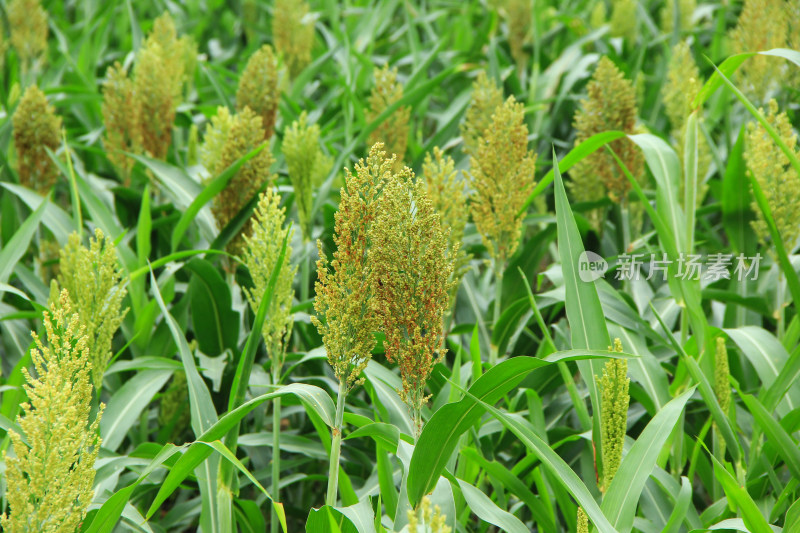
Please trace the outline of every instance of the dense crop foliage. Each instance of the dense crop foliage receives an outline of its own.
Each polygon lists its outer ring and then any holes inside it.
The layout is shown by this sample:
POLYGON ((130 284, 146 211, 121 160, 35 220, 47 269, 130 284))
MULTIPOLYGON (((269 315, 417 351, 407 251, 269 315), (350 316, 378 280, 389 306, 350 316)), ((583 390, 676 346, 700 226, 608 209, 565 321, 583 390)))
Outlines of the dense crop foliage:
POLYGON ((581 532, 800 531, 800 255, 800 148, 797 143, 800 66, 800 4, 795 0, 519 0, 335 1, 323 0, 136 2, 0 0, 0 529, 11 532, 137 531, 270 532, 581 532))

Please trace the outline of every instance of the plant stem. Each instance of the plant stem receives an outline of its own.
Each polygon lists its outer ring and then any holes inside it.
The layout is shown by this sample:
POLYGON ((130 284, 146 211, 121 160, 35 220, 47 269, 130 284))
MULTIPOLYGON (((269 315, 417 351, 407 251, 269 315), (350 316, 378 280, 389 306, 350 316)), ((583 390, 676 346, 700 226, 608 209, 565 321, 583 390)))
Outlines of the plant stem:
POLYGON ((311 240, 304 240, 304 256, 301 265, 301 270, 300 301, 303 302, 307 301, 309 297, 310 266, 311 246, 311 240))
MULTIPOLYGON (((501 265, 495 260, 494 264, 495 276, 495 295, 493 315, 493 320, 492 333, 494 334, 500 318, 501 312, 502 285, 503 271, 503 266, 501 265)), ((498 347, 494 344, 493 339, 490 338, 490 354, 489 363, 494 366, 497 362, 498 354, 498 347)))
POLYGON ((338 485, 339 463, 341 447, 343 419, 343 415, 346 393, 345 383, 340 380, 337 399, 335 419, 335 423, 332 432, 332 441, 331 446, 327 496, 326 497, 326 505, 335 506, 338 492, 338 485))
MULTIPOLYGON (((272 430, 273 436, 272 451, 273 455, 272 462, 272 496, 275 502, 280 502, 279 492, 280 468, 280 435, 281 413, 281 398, 278 397, 273 400, 273 425, 272 430)), ((271 533, 277 533, 279 528, 277 512, 272 505, 271 518, 271 533)), ((273 363, 273 383, 276 387, 280 379, 280 368, 273 363)))
POLYGON ((783 305, 783 296, 784 278, 783 273, 779 268, 778 275, 778 280, 776 290, 776 308, 777 330, 777 339, 782 342, 785 334, 785 321, 783 305))

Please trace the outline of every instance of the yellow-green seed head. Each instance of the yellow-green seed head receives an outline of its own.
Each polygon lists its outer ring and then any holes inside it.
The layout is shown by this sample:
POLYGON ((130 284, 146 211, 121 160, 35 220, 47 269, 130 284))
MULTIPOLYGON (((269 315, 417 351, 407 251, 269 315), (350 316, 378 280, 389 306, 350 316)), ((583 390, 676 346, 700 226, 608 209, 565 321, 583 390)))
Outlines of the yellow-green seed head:
POLYGON ((522 218, 519 211, 535 185, 534 177, 536 155, 528 150, 528 129, 524 122, 524 107, 511 96, 494 112, 490 126, 485 131, 477 151, 470 159, 470 182, 473 192, 469 202, 473 219, 491 256, 500 266, 516 251, 521 234, 522 218))
POLYGON ((428 153, 423 164, 423 174, 427 195, 439 215, 442 229, 448 236, 448 257, 454 258, 454 268, 451 280, 454 282, 450 292, 450 303, 448 307, 452 308, 459 281, 468 269, 470 256, 466 254, 462 246, 464 232, 468 217, 467 198, 465 190, 465 183, 457 178, 454 160, 449 156, 443 153, 439 147, 434 147, 433 157, 428 153))
POLYGON ((661 11, 661 28, 666 33, 671 33, 675 28, 676 17, 679 24, 679 29, 682 33, 692 30, 692 17, 697 6, 697 0, 667 0, 661 11))
POLYGON ((290 75, 293 79, 306 67, 311 60, 311 53, 314 42, 314 19, 310 16, 308 3, 304 0, 276 0, 274 10, 273 27, 273 38, 276 49, 289 69, 290 75))
POLYGON ((638 37, 636 24, 637 20, 637 0, 612 0, 612 8, 610 20, 611 36, 616 37, 621 37, 633 44, 638 37))
POLYGON ((103 101, 102 108, 105 130, 104 147, 108 158, 116 168, 125 183, 129 183, 131 171, 135 161, 123 152, 136 153, 141 152, 142 142, 142 132, 140 128, 140 104, 135 91, 133 82, 118 62, 108 68, 106 79, 103 85, 103 101))
MULTIPOLYGON (((800 235, 800 178, 787 157, 771 138, 764 127, 755 121, 748 124, 744 155, 749 170, 758 183, 766 198, 783 244, 787 251, 793 249, 800 235)), ((777 102, 771 99, 766 117, 768 122, 778 133, 783 141, 796 156, 800 158, 800 151, 797 146, 797 137, 785 112, 779 113, 777 102)), ((770 238, 769 231, 760 209, 754 200, 752 208, 758 217, 751 223, 761 242, 766 245, 770 238)))
POLYGON ((298 214, 304 240, 310 240, 312 225, 311 215, 314 189, 321 184, 331 169, 333 163, 330 157, 324 154, 320 146, 320 129, 317 124, 307 125, 307 116, 304 111, 298 120, 294 121, 284 134, 282 148, 287 164, 289 177, 295 192, 298 214))
MULTIPOLYGON (((788 19, 786 15, 784 0, 745 0, 737 25, 730 34, 732 53, 756 52, 786 47, 789 33, 788 19)), ((759 102, 763 102, 769 92, 780 78, 785 69, 784 62, 765 56, 757 55, 746 60, 739 69, 744 79, 744 89, 759 102)))
POLYGON ((470 104, 466 111, 464 120, 460 128, 464 146, 464 151, 469 155, 476 155, 481 139, 491 125, 494 111, 503 104, 503 97, 502 90, 491 81, 484 72, 480 72, 478 76, 471 86, 473 90, 470 104))
MULTIPOLYGON (((612 359, 606 362, 600 384, 602 393, 601 400, 601 442, 603 465, 603 476, 601 490, 605 492, 609 487, 620 465, 625 437, 627 429, 627 413, 630 400, 629 391, 629 379, 627 375, 628 364, 626 359, 612 359)), ((615 339, 614 351, 622 352, 622 346, 619 339, 615 339)))
POLYGON ((450 251, 447 230, 443 230, 440 219, 425 191, 426 185, 422 180, 414 183, 411 169, 406 168, 392 176, 384 188, 375 222, 368 236, 371 246, 367 260, 372 263, 376 283, 373 307, 380 320, 386 339, 384 343, 387 359, 399 365, 403 385, 400 396, 414 412, 419 412, 426 403, 425 386, 434 366, 444 354, 439 352, 443 340, 442 321, 449 304, 449 293, 453 285, 454 256, 450 251))
MULTIPOLYGON (((211 125, 206 134, 201 156, 203 164, 212 177, 217 177, 229 166, 264 142, 265 137, 260 118, 248 107, 236 115, 231 115, 226 107, 219 107, 216 116, 212 118, 211 125)), ((213 200, 212 211, 221 231, 263 187, 273 181, 274 177, 269 171, 274 159, 268 148, 264 148, 254 157, 247 161, 219 194, 213 200)), ((228 246, 233 253, 238 253, 242 243, 238 236, 228 246)))
POLYGON ((96 228, 94 238, 90 239, 89 248, 83 246, 77 233, 72 233, 60 255, 60 270, 57 280, 51 283, 51 305, 59 304, 58 295, 67 289, 70 300, 70 307, 80 316, 80 324, 85 330, 90 360, 92 364, 92 378, 95 388, 99 388, 107 365, 112 355, 112 340, 128 309, 122 310, 122 301, 127 293, 113 242, 105 238, 101 230, 96 228))
POLYGON ((371 148, 366 163, 362 158, 355 168, 355 175, 347 169, 339 207, 335 215, 334 234, 335 250, 332 261, 328 261, 319 241, 320 259, 317 263, 318 280, 315 285, 316 296, 314 305, 317 315, 310 318, 322 336, 329 361, 337 378, 350 389, 361 382, 360 375, 370 359, 375 342, 373 332, 377 330, 379 322, 374 310, 373 300, 375 283, 374 268, 368 258, 371 245, 370 236, 379 211, 379 198, 385 184, 391 179, 395 158, 387 156, 379 142, 371 148))
POLYGON ((269 45, 264 45, 250 57, 240 79, 236 95, 237 109, 240 113, 247 107, 261 117, 265 140, 269 140, 273 136, 277 111, 280 98, 280 83, 277 61, 272 49, 269 45))
POLYGON ((31 85, 25 91, 12 118, 14 142, 17 158, 19 176, 21 184, 43 195, 47 194, 57 180, 59 173, 58 167, 47 152, 47 148, 54 152, 59 148, 62 119, 56 115, 53 106, 49 105, 43 92, 36 85, 31 85))
POLYGON ((589 533, 589 524, 588 517, 582 507, 578 507, 577 514, 577 533, 589 533))
POLYGON ((531 36, 531 25, 533 18, 533 5, 531 0, 502 0, 495 3, 506 22, 508 27, 508 34, 507 38, 511 54, 518 68, 524 68, 528 58, 525 48, 531 36))
POLYGON ((172 128, 177 104, 175 100, 174 85, 167 82, 173 75, 168 69, 167 63, 164 59, 164 51, 156 41, 148 40, 139 52, 134 69, 134 92, 139 108, 138 112, 141 141, 144 152, 151 157, 158 159, 165 159, 172 138, 172 128))
MULTIPOLYGON (((631 134, 635 132, 637 112, 635 88, 632 83, 624 77, 611 60, 604 56, 600 60, 596 70, 587 86, 588 97, 581 102, 581 107, 575 114, 574 125, 577 131, 576 146, 593 135, 607 131, 616 130, 631 134)), ((626 200, 630 185, 626 177, 614 159, 607 151, 598 150, 577 163, 570 172, 571 178, 569 186, 574 199, 579 202, 597 201, 607 194, 614 202, 626 200)), ((626 137, 612 142, 610 146, 625 164, 633 176, 640 179, 643 174, 644 160, 636 145, 626 137)), ((600 228, 600 213, 595 212, 589 216, 596 230, 600 228)))
POLYGON ((6 466, 6 496, 10 514, 0 517, 0 528, 10 533, 44 532, 53 533, 78 531, 93 497, 94 465, 100 445, 98 426, 104 407, 102 403, 94 420, 89 422, 92 403, 91 364, 87 336, 77 314, 72 314, 69 295, 64 291, 43 315, 47 345, 33 332, 36 348, 30 350, 36 377, 22 369, 27 383, 24 387, 29 401, 21 405, 22 412, 16 419, 27 441, 23 442, 21 435, 11 430, 9 434, 15 457, 3 452, 3 460, 6 466))
POLYGON ((597 29, 601 27, 606 24, 607 20, 607 10, 606 5, 604 0, 596 0, 592 9, 590 16, 589 24, 592 28, 597 29))
POLYGON ((10 31, 10 40, 18 55, 25 70, 41 57, 47 48, 48 28, 47 13, 41 5, 39 0, 12 0, 8 3, 7 12, 10 31))
POLYGON ((446 525, 446 515, 442 514, 440 507, 437 504, 431 511, 431 502, 429 496, 425 495, 422 500, 419 507, 415 510, 411 510, 407 511, 408 525, 408 533, 449 533, 452 531, 450 527, 446 525))
POLYGON ((254 313, 258 310, 274 269, 279 268, 277 281, 262 329, 262 333, 268 352, 277 368, 282 366, 286 347, 290 339, 293 325, 293 317, 291 310, 294 293, 292 285, 298 267, 290 264, 291 248, 288 244, 283 262, 278 264, 282 243, 287 236, 290 243, 294 230, 284 226, 285 216, 285 209, 280 207, 280 196, 271 188, 261 195, 252 220, 251 234, 244 237, 244 250, 241 258, 250 273, 253 283, 252 289, 244 289, 247 299, 254 313))
MULTIPOLYGON (((409 132, 410 107, 404 106, 397 109, 370 133, 368 142, 371 146, 377 143, 383 143, 389 154, 394 154, 396 158, 394 170, 402 169, 402 162, 406 151, 409 132)), ((397 70, 384 66, 383 69, 374 69, 375 83, 368 100, 369 108, 366 113, 366 123, 371 123, 390 106, 402 98, 403 94, 403 86, 397 80, 397 70)))
POLYGON ((731 390, 729 376, 730 374, 729 369, 728 356, 724 337, 718 337, 716 341, 715 362, 715 381, 714 386, 715 394, 719 403, 723 413, 728 413, 731 401, 731 390))
POLYGON ((176 370, 173 376, 169 386, 160 399, 158 417, 158 422, 160 427, 167 427, 172 425, 172 429, 168 438, 172 441, 180 440, 181 437, 190 426, 191 420, 191 413, 189 407, 189 395, 186 375, 183 370, 176 370))

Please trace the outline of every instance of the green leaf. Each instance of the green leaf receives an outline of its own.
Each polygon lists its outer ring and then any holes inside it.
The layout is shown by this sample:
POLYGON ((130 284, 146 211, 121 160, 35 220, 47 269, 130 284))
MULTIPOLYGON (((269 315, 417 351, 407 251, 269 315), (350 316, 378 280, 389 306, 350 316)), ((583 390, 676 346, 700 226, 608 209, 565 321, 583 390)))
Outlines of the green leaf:
POLYGON ((739 393, 751 414, 762 429, 769 440, 768 441, 783 460, 794 479, 800 479, 800 448, 798 444, 774 418, 757 398, 749 394, 739 393))
POLYGON ((187 292, 190 296, 191 317, 193 329, 201 351, 205 354, 212 356, 219 355, 227 349, 236 350, 239 333, 239 314, 233 310, 230 287, 212 264, 206 260, 197 258, 186 263, 185 268, 192 272, 187 292))
POLYGON ((763 515, 761 511, 745 488, 741 487, 734 477, 717 459, 710 451, 708 454, 713 463, 714 474, 716 478, 720 483, 730 503, 736 506, 740 510, 745 525, 751 533, 773 533, 773 531, 763 515))
POLYGON ((7 282, 17 263, 25 254, 35 233, 38 226, 44 215, 48 202, 43 202, 31 214, 17 230, 9 241, 0 250, 0 283, 7 283, 7 282))
POLYGON ((147 184, 142 195, 142 201, 139 213, 136 238, 138 263, 140 267, 147 265, 147 261, 150 255, 151 249, 151 233, 152 225, 150 203, 150 186, 147 184))
POLYGON ((737 139, 728 156, 728 160, 722 182, 722 202, 721 200, 723 226, 733 249, 741 253, 751 253, 757 240, 750 223, 755 218, 750 206, 751 201, 744 158, 744 150, 745 130, 743 125, 740 129, 737 139))
POLYGON ((499 527, 502 531, 510 533, 528 533, 528 529, 518 518, 497 506, 489 497, 477 488, 461 479, 456 479, 469 508, 479 518, 484 521, 499 527))
POLYGON ((19 197, 31 210, 35 210, 43 203, 47 204, 42 220, 42 222, 51 232, 58 243, 62 246, 66 244, 69 234, 75 230, 72 220, 66 212, 48 198, 43 197, 35 192, 19 185, 2 181, 0 185, 19 197))

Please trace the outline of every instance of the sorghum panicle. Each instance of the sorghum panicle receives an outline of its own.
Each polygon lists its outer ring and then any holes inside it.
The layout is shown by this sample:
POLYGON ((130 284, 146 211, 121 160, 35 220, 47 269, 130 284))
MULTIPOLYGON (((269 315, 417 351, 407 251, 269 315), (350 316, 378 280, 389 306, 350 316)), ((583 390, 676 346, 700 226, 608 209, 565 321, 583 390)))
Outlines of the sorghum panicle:
POLYGON ((470 183, 474 191, 471 196, 470 207, 473 219, 491 256, 500 266, 516 251, 521 234, 522 218, 519 211, 535 185, 534 177, 536 155, 528 150, 528 129, 524 122, 524 106, 511 96, 494 112, 490 126, 485 130, 477 151, 470 159, 470 183))
POLYGON ((378 328, 378 321, 372 301, 375 287, 373 267, 369 260, 371 229, 376 220, 379 208, 379 198, 385 184, 391 179, 395 158, 386 156, 382 144, 378 143, 371 148, 366 163, 362 158, 355 168, 355 175, 347 169, 339 207, 335 215, 334 242, 336 249, 330 262, 326 259, 320 240, 318 244, 320 258, 317 263, 318 280, 315 284, 316 296, 314 305, 317 315, 310 317, 322 336, 330 363, 336 376, 349 390, 361 382, 359 376, 370 360, 375 341, 373 334, 378 328))
POLYGON ((383 192, 375 222, 368 237, 372 245, 367 258, 373 265, 376 284, 373 305, 386 338, 384 343, 387 359, 399 365, 403 386, 399 396, 414 411, 417 425, 422 424, 417 415, 428 400, 425 394, 425 386, 434 366, 444 355, 440 350, 443 339, 442 323, 449 301, 449 294, 453 285, 454 255, 450 253, 449 230, 442 228, 440 217, 427 195, 425 183, 421 180, 414 183, 412 170, 405 168, 398 173, 393 174, 383 192))
POLYGON ((460 128, 466 155, 476 155, 481 139, 492 122, 492 117, 496 109, 503 104, 503 97, 502 90, 482 71, 473 83, 471 101, 465 113, 465 119, 460 128))
POLYGON ((167 427, 173 425, 168 439, 173 440, 178 440, 189 427, 191 422, 191 412, 189 408, 189 395, 186 375, 183 370, 176 370, 167 389, 161 397, 159 405, 158 418, 158 423, 160 427, 167 427))
POLYGON ((454 160, 443 152, 439 147, 434 147, 433 158, 430 153, 426 154, 422 169, 427 195, 440 217, 442 230, 448 235, 448 257, 454 258, 454 267, 451 279, 453 283, 450 293, 450 301, 449 308, 453 305, 459 281, 468 269, 470 256, 466 254, 462 246, 464 232, 468 217, 467 196, 465 189, 465 183, 457 178, 454 160))
MULTIPOLYGON (((754 121, 748 124, 744 155, 748 168, 758 183, 766 198, 779 233, 787 252, 793 249, 800 235, 800 177, 790 163, 788 158, 767 133, 766 129, 758 123, 754 121)), ((800 151, 797 147, 797 137, 785 112, 779 113, 777 102, 770 100, 766 119, 790 149, 800 158, 800 151)), ((752 224, 761 242, 766 245, 770 238, 769 232, 760 209, 754 200, 752 207, 757 216, 752 224)))
POLYGON ((577 533, 589 533, 589 524, 588 517, 582 507, 578 507, 577 514, 577 533))
POLYGON ((274 16, 272 25, 275 48, 281 56, 289 69, 290 76, 294 78, 306 67, 311 60, 311 53, 314 41, 314 20, 309 14, 309 4, 304 0, 276 0, 274 10, 274 16))
POLYGON ((67 291, 70 299, 70 307, 80 316, 80 324, 85 330, 89 359, 92 364, 92 381, 95 387, 99 389, 107 365, 112 355, 112 340, 128 309, 122 310, 122 301, 127 293, 113 242, 105 238, 101 230, 96 228, 94 238, 90 240, 89 248, 82 246, 78 233, 72 233, 60 255, 60 271, 56 280, 52 281, 50 298, 52 306, 59 303, 59 295, 67 291))
MULTIPOLYGON (((604 493, 609 487, 620 465, 625 437, 627 429, 627 413, 630 400, 629 389, 630 380, 627 376, 627 359, 620 358, 607 360, 600 383, 602 393, 601 400, 601 442, 603 465, 603 476, 601 489, 604 493)), ((615 338, 613 351, 622 352, 622 346, 620 340, 615 338)))
POLYGON ((279 75, 277 60, 270 45, 264 45, 250 57, 240 78, 236 96, 237 110, 241 112, 248 108, 261 117, 265 140, 269 140, 273 136, 277 111, 280 98, 279 75))
POLYGON ((432 511, 430 498, 426 494, 423 498, 418 509, 407 511, 408 525, 408 533, 450 533, 451 529, 446 523, 446 515, 442 514, 440 507, 437 504, 432 511))
POLYGON ((49 105, 43 92, 35 85, 31 85, 25 91, 12 118, 14 143, 17 157, 18 171, 21 184, 43 195, 47 194, 57 180, 59 173, 58 167, 47 152, 47 148, 54 152, 59 148, 62 120, 55 112, 53 106, 49 105))
MULTIPOLYGON (((383 143, 388 153, 396 156, 394 170, 400 170, 407 146, 409 130, 410 107, 404 106, 397 109, 374 130, 370 133, 368 142, 371 146, 377 143, 383 143)), ((366 113, 366 120, 369 124, 376 119, 390 106, 403 97, 403 86, 397 80, 397 69, 390 70, 386 65, 381 69, 374 69, 375 84, 368 99, 369 108, 366 113)))
MULTIPOLYGON (((732 53, 756 52, 786 47, 789 29, 784 0, 745 0, 737 25, 730 33, 732 53)), ((740 68, 745 81, 745 90, 762 103, 767 94, 785 70, 785 65, 774 58, 757 55, 746 60, 740 68)))
MULTIPOLYGON (((596 70, 587 86, 588 97, 582 101, 581 107, 575 114, 574 123, 577 133, 575 142, 576 146, 593 135, 612 130, 618 130, 630 134, 634 133, 637 115, 636 97, 634 85, 623 76, 611 60, 604 56, 600 60, 596 70)), ((612 156, 604 150, 598 150, 577 163, 571 171, 570 190, 575 200, 581 202, 598 200, 607 194, 613 202, 625 201, 630 187, 628 180, 612 156)), ((643 174, 644 160, 636 145, 626 137, 612 142, 610 146, 627 167, 633 176, 639 179, 643 174)), ((600 213, 596 212, 589 215, 594 227, 599 230, 601 225, 600 213)))
POLYGON ((531 0, 501 0, 495 2, 495 6, 506 21, 508 28, 508 35, 507 39, 512 58, 513 58, 518 68, 523 68, 528 60, 528 56, 524 49, 530 38, 531 28, 531 23, 533 19, 533 6, 531 0))
POLYGON ((92 404, 91 363, 89 352, 89 339, 78 315, 73 313, 66 289, 44 314, 47 346, 36 334, 32 333, 36 346, 31 352, 36 378, 23 368, 23 373, 27 382, 24 386, 29 402, 21 404, 22 412, 17 418, 28 444, 13 430, 9 431, 15 457, 3 453, 7 479, 6 496, 11 515, 0 517, 0 527, 10 533, 25 533, 30 532, 55 533, 78 531, 93 497, 94 465, 100 445, 98 426, 104 407, 102 403, 94 420, 90 424, 90 413, 92 404))
POLYGON ((667 0, 661 11, 661 28, 666 33, 671 33, 675 29, 676 11, 678 9, 677 17, 679 25, 679 31, 684 32, 688 31, 692 29, 692 17, 697 5, 697 0, 667 0))
POLYGON ((108 158, 117 169, 126 184, 130 182, 130 174, 135 161, 123 152, 140 153, 142 145, 142 132, 140 128, 140 106, 136 94, 133 81, 122 66, 117 62, 107 70, 106 80, 103 85, 103 98, 102 109, 105 131, 104 147, 108 158))
POLYGON ((274 268, 279 268, 279 273, 262 331, 266 347, 274 365, 282 366, 286 347, 291 336, 293 321, 291 310, 294 293, 292 285, 298 267, 290 265, 291 248, 288 244, 283 262, 278 264, 282 243, 287 236, 290 243, 294 230, 284 226, 285 216, 285 209, 280 207, 280 196, 271 187, 261 194, 252 221, 252 228, 249 236, 244 236, 244 248, 242 259, 250 273, 253 283, 253 289, 245 289, 245 293, 252 310, 256 313, 267 288, 274 268))
POLYGON ((304 111, 298 120, 294 121, 284 133, 282 148, 287 164, 289 177, 295 192, 299 220, 304 240, 310 240, 312 223, 311 216, 314 188, 321 184, 329 172, 332 166, 332 161, 330 157, 324 154, 320 146, 320 129, 317 124, 307 125, 307 115, 304 111))
POLYGON ((39 0, 11 0, 7 6, 7 13, 10 31, 10 40, 20 59, 23 69, 26 70, 43 55, 47 48, 47 40, 49 31, 47 13, 41 5, 39 0))
POLYGON ((730 375, 727 350, 724 337, 718 337, 716 341, 715 360, 714 388, 716 396, 722 411, 727 414, 729 410, 731 401, 731 389, 729 377, 730 375))
MULTIPOLYGON (((206 169, 212 177, 218 176, 229 166, 264 142, 265 137, 260 118, 247 106, 237 115, 231 115, 227 108, 219 107, 216 116, 212 118, 210 127, 205 136, 201 159, 206 169)), ((262 187, 273 181, 274 177, 269 171, 274 159, 268 148, 264 148, 255 156, 245 163, 227 185, 214 199, 211 210, 221 230, 237 215, 262 187)), ((229 249, 235 253, 239 252, 242 242, 240 237, 236 237, 229 245, 229 249)))
POLYGON ((637 29, 636 25, 637 19, 637 0, 612 0, 612 9, 610 18, 611 36, 616 37, 621 37, 630 43, 634 43, 637 37, 637 29))
POLYGON ((589 26, 594 29, 598 29, 606 24, 607 10, 605 0, 595 0, 594 6, 591 11, 590 15, 589 26))

